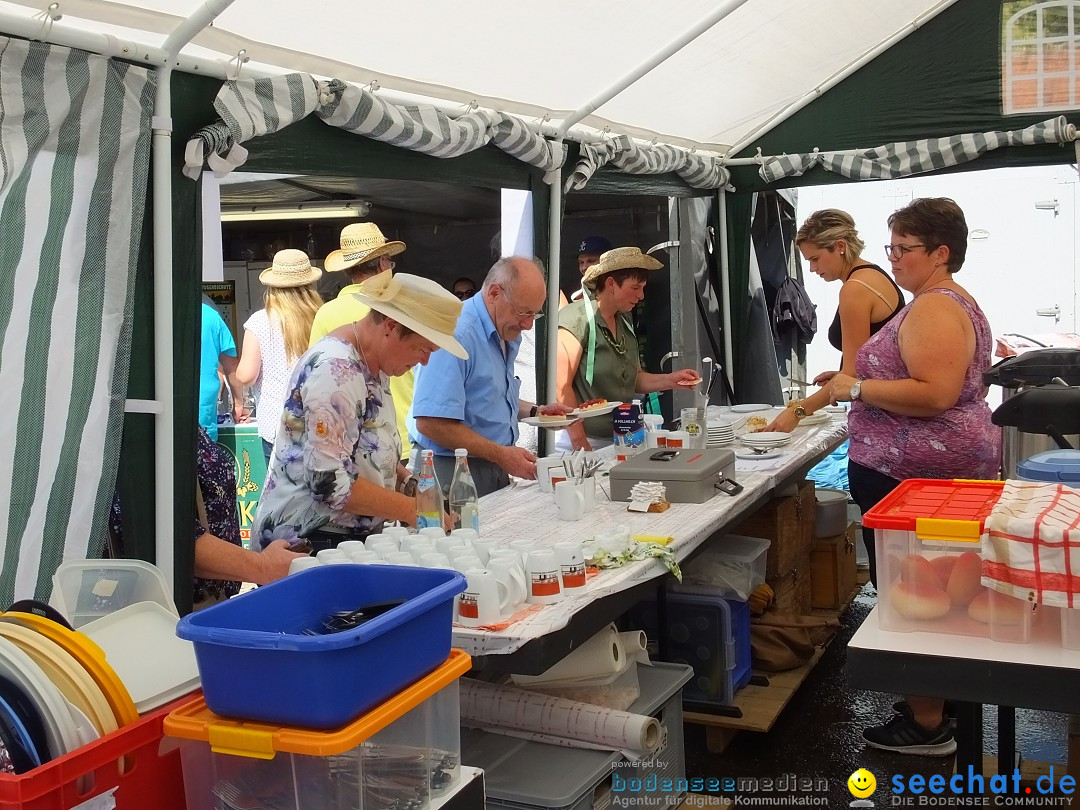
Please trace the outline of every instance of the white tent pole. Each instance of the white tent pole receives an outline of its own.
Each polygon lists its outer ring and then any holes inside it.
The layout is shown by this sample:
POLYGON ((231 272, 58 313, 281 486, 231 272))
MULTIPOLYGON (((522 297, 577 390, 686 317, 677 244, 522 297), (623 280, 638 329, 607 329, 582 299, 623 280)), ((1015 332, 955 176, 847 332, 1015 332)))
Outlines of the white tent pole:
POLYGON ((724 353, 724 362, 720 373, 726 375, 734 391, 733 343, 732 336, 734 313, 734 302, 731 297, 728 230, 727 189, 722 187, 718 191, 718 208, 720 247, 720 268, 721 290, 725 312, 723 327, 724 353))
POLYGON ((172 140, 171 79, 176 53, 231 4, 234 0, 208 0, 169 35, 162 49, 167 61, 158 68, 157 92, 152 123, 152 151, 153 209, 155 398, 161 407, 155 418, 155 505, 157 525, 155 562, 170 587, 175 583, 174 547, 176 526, 174 504, 174 366, 172 217, 172 140))
MULTIPOLYGON (((728 150, 728 154, 737 154, 753 141, 763 136, 782 123, 830 89, 919 28, 958 1, 956 0, 942 0, 938 4, 924 13, 831 77, 779 112, 772 118, 756 127, 744 136, 728 150)), ((735 160, 727 161, 727 165, 740 165, 735 160)), ((743 160, 756 161, 752 158, 743 160)))
POLYGON ((562 120, 554 137, 562 139, 571 127, 592 113, 712 27, 719 21, 744 4, 748 0, 728 0, 719 5, 715 10, 658 51, 625 76, 618 80, 591 100, 562 120))
POLYGON ((550 184, 551 191, 549 209, 549 241, 547 323, 547 344, 545 377, 546 381, 545 404, 557 401, 557 375, 560 279, 561 273, 561 223, 563 170, 560 165, 553 171, 554 178, 550 184))

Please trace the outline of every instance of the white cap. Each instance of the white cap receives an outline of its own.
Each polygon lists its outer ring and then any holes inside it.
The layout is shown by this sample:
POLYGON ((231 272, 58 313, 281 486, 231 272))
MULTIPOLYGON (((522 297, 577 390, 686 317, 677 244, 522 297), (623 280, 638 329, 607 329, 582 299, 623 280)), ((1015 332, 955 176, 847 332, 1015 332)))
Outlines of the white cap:
POLYGON ((421 449, 421 457, 424 458, 433 456, 433 450, 429 449, 421 449))
POLYGON ((460 458, 467 457, 469 451, 465 448, 455 448, 455 457, 460 458))

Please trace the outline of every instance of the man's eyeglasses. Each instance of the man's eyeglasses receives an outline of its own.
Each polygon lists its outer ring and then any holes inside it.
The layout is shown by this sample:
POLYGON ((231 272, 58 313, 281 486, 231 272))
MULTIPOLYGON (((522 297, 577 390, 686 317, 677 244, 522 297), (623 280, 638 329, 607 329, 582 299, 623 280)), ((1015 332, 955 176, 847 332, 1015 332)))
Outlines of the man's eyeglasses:
POLYGON ((897 244, 888 244, 883 247, 889 259, 896 261, 900 260, 905 255, 911 252, 917 248, 924 248, 925 244, 915 244, 911 245, 897 244))
POLYGON ((516 306, 510 297, 508 292, 504 287, 503 291, 505 298, 519 319, 525 319, 535 321, 541 319, 545 314, 541 311, 532 312, 530 311, 523 311, 516 306))
POLYGON ((463 290, 459 291, 454 291, 453 294, 461 300, 466 300, 470 298, 475 294, 475 290, 463 290))

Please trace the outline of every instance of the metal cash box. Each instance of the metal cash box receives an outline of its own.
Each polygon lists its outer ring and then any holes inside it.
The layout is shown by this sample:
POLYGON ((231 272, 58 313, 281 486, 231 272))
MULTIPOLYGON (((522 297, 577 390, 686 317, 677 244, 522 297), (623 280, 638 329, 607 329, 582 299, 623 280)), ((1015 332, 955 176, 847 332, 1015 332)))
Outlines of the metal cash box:
POLYGON ((612 501, 629 501, 631 487, 640 481, 655 481, 665 485, 667 500, 673 503, 704 503, 722 490, 715 485, 725 481, 729 483, 735 467, 735 455, 732 450, 719 448, 705 449, 647 449, 633 457, 612 467, 609 474, 612 501))

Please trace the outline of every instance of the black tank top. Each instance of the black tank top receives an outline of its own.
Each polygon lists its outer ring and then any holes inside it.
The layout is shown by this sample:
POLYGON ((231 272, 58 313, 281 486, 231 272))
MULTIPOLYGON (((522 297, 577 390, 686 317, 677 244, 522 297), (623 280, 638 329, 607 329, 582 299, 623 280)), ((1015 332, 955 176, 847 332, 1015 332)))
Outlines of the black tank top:
MULTIPOLYGON (((877 332, 906 305, 903 293, 890 275, 881 268, 872 264, 861 264, 852 268, 852 272, 865 268, 873 268, 886 277, 897 293, 898 297, 897 305, 887 317, 880 321, 871 323, 870 328, 871 336, 877 332)), ((840 315, 838 310, 828 330, 828 340, 838 350, 842 351, 842 329, 840 315)))

